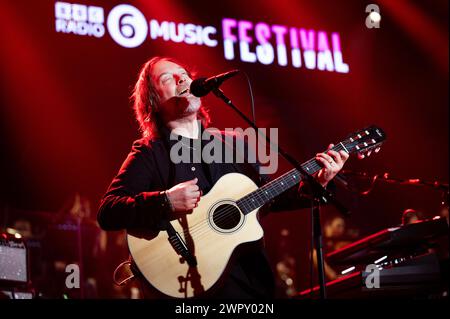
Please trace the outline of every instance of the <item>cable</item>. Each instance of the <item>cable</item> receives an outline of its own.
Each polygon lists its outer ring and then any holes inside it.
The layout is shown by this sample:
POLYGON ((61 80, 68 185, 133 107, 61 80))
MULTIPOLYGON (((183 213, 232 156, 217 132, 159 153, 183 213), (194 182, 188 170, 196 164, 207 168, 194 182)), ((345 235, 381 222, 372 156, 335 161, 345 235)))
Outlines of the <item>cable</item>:
POLYGON ((376 175, 372 178, 371 183, 368 189, 364 191, 362 191, 358 194, 362 196, 367 196, 374 188, 376 180, 378 179, 379 175, 376 175))
POLYGON ((256 127, 256 116, 255 111, 254 98, 252 90, 251 82, 249 77, 246 72, 242 71, 242 72, 245 76, 247 80, 249 92, 251 100, 251 105, 253 121, 253 122, 256 127))

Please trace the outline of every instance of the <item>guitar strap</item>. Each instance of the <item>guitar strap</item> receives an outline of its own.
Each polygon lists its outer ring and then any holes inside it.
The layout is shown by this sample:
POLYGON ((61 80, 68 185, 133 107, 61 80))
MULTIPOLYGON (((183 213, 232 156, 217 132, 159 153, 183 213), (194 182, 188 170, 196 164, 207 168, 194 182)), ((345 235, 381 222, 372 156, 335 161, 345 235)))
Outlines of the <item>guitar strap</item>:
MULTIPOLYGON (((183 239, 176 231, 168 219, 167 218, 160 221, 161 228, 165 230, 168 235, 168 239, 175 251, 185 259, 189 266, 194 267, 198 264, 195 258, 191 253, 187 245, 183 239)), ((175 165, 170 159, 170 151, 171 147, 170 142, 170 132, 166 129, 162 129, 162 140, 164 147, 166 151, 168 166, 168 178, 163 178, 164 189, 168 189, 175 184, 175 174, 176 172, 175 165)))

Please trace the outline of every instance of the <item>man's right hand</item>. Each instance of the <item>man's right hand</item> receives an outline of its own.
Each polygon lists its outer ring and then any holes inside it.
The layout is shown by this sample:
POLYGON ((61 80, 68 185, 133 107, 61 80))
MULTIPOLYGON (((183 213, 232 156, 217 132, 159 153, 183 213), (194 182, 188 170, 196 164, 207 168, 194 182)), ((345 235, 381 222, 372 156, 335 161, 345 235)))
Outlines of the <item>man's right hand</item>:
POLYGON ((174 186, 166 192, 167 196, 171 203, 175 212, 184 212, 189 211, 197 207, 202 193, 197 184, 198 180, 197 178, 193 178, 195 179, 178 184, 174 186))

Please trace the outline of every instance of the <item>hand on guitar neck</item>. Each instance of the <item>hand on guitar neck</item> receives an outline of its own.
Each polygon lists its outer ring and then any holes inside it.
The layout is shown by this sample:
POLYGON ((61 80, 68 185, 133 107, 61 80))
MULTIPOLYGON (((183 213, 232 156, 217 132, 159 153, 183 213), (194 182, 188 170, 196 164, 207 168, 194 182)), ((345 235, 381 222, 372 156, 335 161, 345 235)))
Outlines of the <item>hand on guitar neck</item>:
POLYGON ((319 162, 322 167, 322 169, 317 173, 316 178, 319 183, 325 188, 330 180, 331 181, 343 167, 343 166, 348 159, 349 158, 349 154, 343 150, 337 152, 333 150, 334 144, 330 144, 325 152, 321 153, 317 153, 315 159, 319 162))
MULTIPOLYGON (((322 168, 315 176, 318 182, 324 187, 336 176, 343 167, 345 163, 349 157, 349 153, 343 150, 337 151, 332 150, 335 144, 330 144, 325 152, 321 153, 317 153, 315 159, 321 164, 322 168)), ((372 151, 373 150, 369 150, 365 153, 358 153, 358 159, 362 159, 371 155, 372 151)), ((379 147, 374 150, 375 154, 379 152, 380 148, 379 147)))

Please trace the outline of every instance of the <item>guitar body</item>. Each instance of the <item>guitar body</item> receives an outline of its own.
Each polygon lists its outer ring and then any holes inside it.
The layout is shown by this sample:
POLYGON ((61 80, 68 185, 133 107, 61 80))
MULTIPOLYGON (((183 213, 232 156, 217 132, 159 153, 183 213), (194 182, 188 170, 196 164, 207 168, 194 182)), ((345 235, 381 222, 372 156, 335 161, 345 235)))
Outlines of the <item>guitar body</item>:
POLYGON ((234 202, 258 189, 257 185, 247 176, 237 173, 229 173, 220 178, 208 194, 202 197, 194 211, 180 219, 172 220, 171 224, 183 239, 192 255, 196 257, 197 265, 192 267, 177 253, 168 239, 168 233, 164 231, 148 236, 133 235, 128 234, 127 239, 130 252, 139 270, 151 285, 164 294, 177 298, 188 298, 200 295, 211 288, 221 277, 235 248, 240 244, 260 240, 263 236, 263 231, 257 219, 258 208, 244 215, 234 202))

